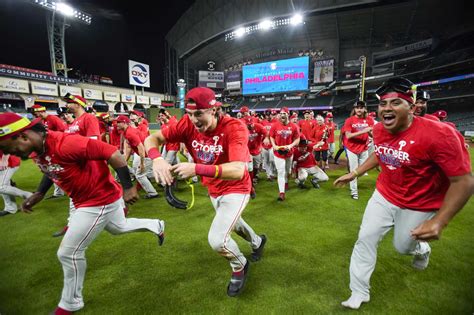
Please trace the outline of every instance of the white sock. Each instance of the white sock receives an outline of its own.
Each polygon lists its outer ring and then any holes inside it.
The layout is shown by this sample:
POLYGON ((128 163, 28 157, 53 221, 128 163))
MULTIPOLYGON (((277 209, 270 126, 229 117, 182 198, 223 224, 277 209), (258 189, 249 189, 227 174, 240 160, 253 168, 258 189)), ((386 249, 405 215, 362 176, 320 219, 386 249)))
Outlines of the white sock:
POLYGON ((362 303, 371 301, 369 296, 364 296, 356 293, 352 293, 351 297, 347 300, 341 303, 342 306, 353 309, 359 309, 362 303))

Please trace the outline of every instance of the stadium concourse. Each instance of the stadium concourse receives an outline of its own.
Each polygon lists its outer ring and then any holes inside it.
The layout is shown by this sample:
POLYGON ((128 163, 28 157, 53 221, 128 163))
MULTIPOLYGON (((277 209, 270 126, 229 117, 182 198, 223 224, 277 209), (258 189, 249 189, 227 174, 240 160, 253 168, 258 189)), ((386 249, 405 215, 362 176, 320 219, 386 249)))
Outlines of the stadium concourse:
MULTIPOLYGON (((181 18, 171 21, 155 49, 164 50, 162 70, 149 67, 155 57, 135 63, 133 53, 129 58, 128 85, 75 75, 54 63, 50 73, 24 55, 16 67, 0 63, 0 192, 4 204, 0 211, 0 314, 136 314, 184 313, 201 314, 343 314, 349 309, 371 314, 465 314, 474 312, 474 248, 471 228, 474 224, 474 178, 472 174, 474 146, 474 22, 460 3, 437 0, 378 1, 374 0, 283 1, 195 0, 183 5, 181 18), (147 79, 152 71, 163 72, 160 88, 147 79)), ((142 15, 156 18, 152 9, 117 7, 115 12, 94 9, 110 16, 142 15)), ((54 13, 51 21, 58 23, 59 6, 49 1, 31 1, 54 13)), ((80 3, 74 16, 90 24, 89 5, 80 3)), ((95 61, 83 67, 93 70, 95 61)), ((147 27, 163 28, 150 22, 147 27)), ((126 29, 132 31, 140 21, 126 29)))

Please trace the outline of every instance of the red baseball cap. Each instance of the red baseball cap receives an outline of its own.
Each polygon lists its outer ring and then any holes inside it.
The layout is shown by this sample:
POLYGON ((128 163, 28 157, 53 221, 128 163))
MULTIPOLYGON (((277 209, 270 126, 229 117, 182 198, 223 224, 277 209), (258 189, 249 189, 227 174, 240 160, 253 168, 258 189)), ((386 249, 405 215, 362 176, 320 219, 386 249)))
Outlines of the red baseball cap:
POLYGON ((130 121, 129 117, 128 117, 124 115, 119 115, 121 116, 118 116, 116 120, 118 124, 119 123, 123 123, 130 124, 131 121, 130 121))
POLYGON ((283 107, 282 109, 281 107, 280 113, 285 113, 289 114, 289 109, 287 107, 283 107))
POLYGON ((443 110, 439 110, 434 113, 432 114, 435 116, 441 119, 446 119, 447 117, 447 112, 443 110))
POLYGON ((330 112, 328 113, 327 113, 326 117, 329 118, 333 118, 333 114, 330 112))
POLYGON ((278 111, 273 109, 273 110, 270 111, 270 114, 273 115, 277 115, 278 113, 278 111))
POLYGON ((73 95, 69 93, 68 93, 62 98, 68 103, 74 103, 82 106, 83 107, 87 107, 87 103, 86 99, 79 95, 73 95))
POLYGON ((41 117, 31 121, 17 114, 9 112, 5 112, 0 114, 0 141, 3 140, 8 139, 20 133, 25 130, 29 129, 33 126, 41 122, 41 117))
POLYGON ((217 102, 215 98, 215 94, 213 90, 205 87, 198 87, 192 89, 187 93, 185 98, 186 100, 186 108, 192 110, 203 109, 207 109, 212 108, 217 106, 217 102))
POLYGON ((242 106, 240 110, 241 113, 244 113, 249 112, 249 108, 246 106, 242 106))
POLYGON ((294 113, 291 115, 292 120, 294 118, 298 118, 298 114, 294 113))
POLYGON ((41 112, 46 111, 46 108, 43 106, 38 104, 34 104, 31 108, 33 112, 41 112))
POLYGON ((368 115, 371 117, 376 117, 377 115, 377 113, 375 112, 370 112, 368 115))
POLYGON ((132 110, 131 112, 130 110, 130 113, 138 116, 143 118, 144 117, 144 113, 140 111, 136 110, 132 110))

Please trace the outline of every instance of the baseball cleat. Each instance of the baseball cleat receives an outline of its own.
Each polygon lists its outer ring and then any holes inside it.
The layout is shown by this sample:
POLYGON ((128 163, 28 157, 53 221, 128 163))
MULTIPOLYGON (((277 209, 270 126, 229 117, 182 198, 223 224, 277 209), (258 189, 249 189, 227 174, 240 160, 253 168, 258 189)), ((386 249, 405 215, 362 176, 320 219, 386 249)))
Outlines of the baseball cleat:
POLYGON ((247 261, 244 267, 241 271, 232 273, 231 279, 228 285, 227 292, 228 296, 230 297, 234 297, 240 294, 243 290, 246 280, 248 276, 249 265, 250 265, 249 261, 247 261))
POLYGON ((49 314, 52 315, 69 315, 74 313, 74 312, 66 310, 60 307, 57 307, 54 311, 49 314))
POLYGON ((354 194, 350 196, 352 197, 351 198, 355 200, 358 200, 359 198, 358 194, 354 194))
POLYGON ((158 220, 159 225, 160 229, 160 233, 158 235, 157 233, 158 241, 158 245, 161 246, 163 245, 165 238, 165 232, 164 234, 165 226, 165 222, 162 220, 158 220))
POLYGON ((429 259, 431 251, 431 248, 429 251, 424 254, 418 255, 414 255, 412 263, 412 267, 418 270, 423 270, 427 268, 429 263, 429 259))
POLYGON ((319 189, 320 187, 320 186, 317 179, 315 178, 314 177, 311 181, 312 184, 315 189, 319 189))
POLYGON ((66 231, 67 233, 68 227, 69 226, 65 226, 62 230, 56 232, 51 236, 56 237, 60 237, 64 235, 65 235, 66 231))
POLYGON ((278 198, 276 199, 279 201, 284 201, 285 199, 285 193, 280 193, 278 198))
POLYGON ((251 189, 250 195, 251 199, 255 199, 256 197, 256 192, 253 186, 251 189))
POLYGON ((150 199, 157 198, 160 196, 157 194, 146 194, 144 197, 144 199, 150 199))
POLYGON ((347 308, 353 309, 355 310, 359 309, 362 303, 365 303, 370 301, 370 296, 363 296, 356 293, 353 293, 349 299, 341 303, 341 305, 347 308))
POLYGON ((260 245, 257 249, 253 249, 253 251, 251 254, 251 260, 254 262, 259 261, 263 255, 264 248, 267 241, 267 239, 266 235, 262 234, 260 236, 262 240, 260 245))

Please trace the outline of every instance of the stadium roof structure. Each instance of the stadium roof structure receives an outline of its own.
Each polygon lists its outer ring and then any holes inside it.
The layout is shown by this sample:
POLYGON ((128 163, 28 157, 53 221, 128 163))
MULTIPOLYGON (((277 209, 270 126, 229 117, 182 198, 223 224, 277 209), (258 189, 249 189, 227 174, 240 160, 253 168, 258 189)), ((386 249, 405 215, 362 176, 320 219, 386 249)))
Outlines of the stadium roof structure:
POLYGON ((183 73, 178 63, 183 62, 184 73, 190 69, 205 70, 206 64, 209 60, 216 62, 216 70, 222 71, 230 66, 250 60, 254 63, 271 59, 258 58, 275 49, 292 49, 296 54, 299 50, 314 49, 327 50, 332 57, 341 62, 363 54, 370 55, 373 51, 392 48, 428 38, 448 36, 472 26, 467 13, 463 11, 462 1, 424 0, 406 1, 350 0, 275 0, 271 1, 259 0, 197 0, 183 15, 166 36, 168 55, 168 65, 172 73, 177 63, 177 73, 183 73), (293 27, 278 27, 265 31, 256 31, 241 37, 228 40, 226 36, 240 28, 253 28, 266 19, 288 19, 296 13, 302 14, 304 23, 293 27), (352 49, 348 56, 347 49, 352 49))

